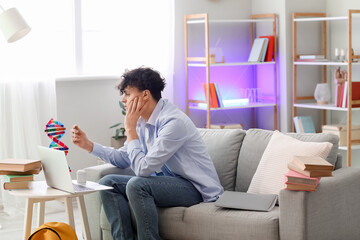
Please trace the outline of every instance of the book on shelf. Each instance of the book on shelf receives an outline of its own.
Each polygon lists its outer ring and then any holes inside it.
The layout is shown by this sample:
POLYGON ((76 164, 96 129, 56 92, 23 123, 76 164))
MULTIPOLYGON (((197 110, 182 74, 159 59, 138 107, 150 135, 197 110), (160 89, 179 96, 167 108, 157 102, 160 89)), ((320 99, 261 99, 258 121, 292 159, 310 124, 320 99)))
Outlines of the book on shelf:
POLYGON ((28 171, 20 172, 16 171, 0 170, 0 175, 24 175, 37 174, 41 172, 42 168, 41 167, 39 168, 33 169, 28 171))
POLYGON ((34 176, 32 175, 5 175, 4 178, 5 181, 8 182, 17 182, 28 181, 32 181, 34 180, 34 176))
MULTIPOLYGON (((217 108, 218 106, 216 95, 216 92, 214 93, 211 86, 212 85, 211 83, 209 84, 210 88, 210 107, 213 108, 217 108)), ((203 85, 206 99, 207 99, 207 85, 205 82, 203 85)))
POLYGON ((324 159, 320 157, 316 156, 294 156, 293 161, 295 164, 302 168, 302 170, 327 170, 332 171, 334 170, 334 166, 330 163, 324 159))
POLYGON ((40 160, 20 159, 3 159, 5 160, 0 160, 0 170, 5 171, 12 171, 23 172, 39 168, 41 168, 41 162, 40 160))
POLYGON ((4 182, 3 186, 5 190, 20 189, 29 189, 31 184, 31 181, 25 181, 21 182, 4 182))
POLYGON ((342 108, 346 108, 348 93, 348 81, 345 81, 344 85, 343 83, 342 97, 341 106, 342 108))
POLYGON ((316 185, 299 184, 285 183, 285 188, 286 190, 303 191, 316 191, 317 187, 316 185))
POLYGON ((308 55, 299 55, 299 59, 302 60, 324 60, 325 58, 325 56, 323 55, 314 55, 310 54, 308 55))
POLYGON ((248 60, 248 62, 260 62, 262 55, 262 54, 264 50, 266 39, 268 42, 267 38, 256 38, 253 43, 248 60))
POLYGON ((284 176, 284 183, 296 184, 315 185, 315 186, 318 185, 319 181, 320 181, 321 177, 310 177, 297 172, 292 170, 289 170, 284 176))
POLYGON ((233 124, 222 123, 218 124, 211 124, 210 127, 212 129, 243 129, 243 125, 241 124, 233 124))
POLYGON ((327 177, 332 176, 332 170, 304 170, 292 161, 288 163, 288 169, 289 169, 302 174, 309 177, 327 177))
POLYGON ((341 106, 340 105, 342 90, 342 85, 339 84, 335 86, 335 92, 334 101, 334 105, 337 107, 341 106))
POLYGON ((294 122, 296 133, 316 133, 314 124, 311 116, 295 116, 294 118, 294 122))
POLYGON ((213 100, 214 106, 214 108, 219 108, 219 103, 217 97, 216 90, 214 84, 215 83, 210 83, 210 95, 213 100))
POLYGON ((262 50, 261 55, 260 62, 264 62, 265 60, 266 53, 268 48, 269 39, 268 38, 264 38, 265 40, 264 46, 262 50))
POLYGON ((260 36, 260 38, 267 38, 268 40, 268 46, 266 51, 265 62, 271 62, 273 58, 274 50, 274 36, 260 36))
MULTIPOLYGON (((352 100, 354 101, 356 100, 360 100, 360 82, 352 82, 352 100)), ((355 108, 356 108, 360 107, 360 104, 353 104, 352 107, 355 108)))
POLYGON ((221 94, 217 83, 214 83, 215 88, 216 92, 217 99, 219 107, 223 108, 224 106, 221 94))

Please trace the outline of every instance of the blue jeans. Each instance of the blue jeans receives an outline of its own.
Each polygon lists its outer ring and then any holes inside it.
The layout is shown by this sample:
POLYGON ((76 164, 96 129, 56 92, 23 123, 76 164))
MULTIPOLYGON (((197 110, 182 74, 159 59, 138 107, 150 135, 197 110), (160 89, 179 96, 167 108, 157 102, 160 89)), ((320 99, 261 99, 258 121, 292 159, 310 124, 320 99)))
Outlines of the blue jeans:
POLYGON ((139 240, 150 239, 161 239, 159 234, 158 223, 158 216, 156 207, 172 207, 179 206, 188 207, 203 201, 201 194, 198 191, 189 181, 181 177, 161 176, 140 177, 119 175, 112 174, 104 177, 98 183, 113 187, 113 190, 100 191, 100 195, 105 213, 111 226, 112 235, 114 240, 129 240, 135 239, 135 236, 131 220, 131 216, 129 204, 130 204, 136 219, 137 229, 137 237, 139 240))

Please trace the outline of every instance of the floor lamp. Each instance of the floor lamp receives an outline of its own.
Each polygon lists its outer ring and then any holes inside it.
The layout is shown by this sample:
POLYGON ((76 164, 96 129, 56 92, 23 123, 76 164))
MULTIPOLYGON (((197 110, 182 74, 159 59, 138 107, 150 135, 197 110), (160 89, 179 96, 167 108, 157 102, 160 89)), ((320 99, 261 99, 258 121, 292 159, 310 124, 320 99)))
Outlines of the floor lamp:
MULTIPOLYGON (((7 10, 5 10, 1 5, 0 8, 2 11, 0 14, 0 28, 4 36, 8 43, 11 43, 16 41, 20 39, 30 32, 31 29, 26 22, 19 12, 16 8, 11 8, 7 10)), ((3 211, 3 204, 1 200, 0 203, 0 212, 3 211)), ((0 226, 0 230, 2 228, 1 224, 0 226)))

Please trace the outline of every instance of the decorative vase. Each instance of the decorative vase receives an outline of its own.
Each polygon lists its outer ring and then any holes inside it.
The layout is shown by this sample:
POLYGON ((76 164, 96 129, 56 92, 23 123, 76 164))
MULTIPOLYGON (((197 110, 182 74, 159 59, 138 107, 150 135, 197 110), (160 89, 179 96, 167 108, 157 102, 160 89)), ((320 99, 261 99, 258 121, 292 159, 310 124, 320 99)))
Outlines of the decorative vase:
POLYGON ((316 86, 314 94, 314 96, 318 104, 328 104, 330 99, 330 88, 328 84, 329 83, 318 83, 316 86))

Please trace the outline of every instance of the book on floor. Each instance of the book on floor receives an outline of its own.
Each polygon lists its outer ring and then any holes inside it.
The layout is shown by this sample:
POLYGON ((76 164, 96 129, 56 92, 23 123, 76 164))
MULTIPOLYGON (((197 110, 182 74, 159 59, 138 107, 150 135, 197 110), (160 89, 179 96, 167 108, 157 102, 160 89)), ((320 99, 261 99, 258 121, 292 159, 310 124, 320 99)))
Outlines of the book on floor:
POLYGON ((30 187, 30 185, 31 181, 24 181, 22 182, 4 182, 3 186, 5 190, 20 189, 29 189, 30 187))
POLYGON ((330 163, 324 159, 320 157, 316 156, 294 156, 293 161, 296 164, 304 170, 327 170, 332 171, 334 170, 334 166, 330 163))
POLYGON ((0 170, 0 175, 24 175, 37 174, 41 172, 42 168, 41 167, 39 168, 33 169, 28 171, 20 172, 16 171, 0 170))
POLYGON ((294 171, 293 170, 289 170, 284 176, 284 183, 287 184, 287 183, 292 184, 299 184, 312 185, 317 186, 321 178, 319 177, 310 177, 294 171))
POLYGON ((23 172, 39 168, 41 168, 41 162, 40 160, 20 159, 3 159, 5 160, 0 160, 0 170, 5 171, 12 171, 23 172))
POLYGON ((17 182, 28 181, 32 181, 34 180, 34 176, 32 175, 5 175, 4 178, 5 181, 8 182, 17 182))
POLYGON ((327 177, 332 176, 332 170, 304 170, 295 163, 293 161, 288 163, 288 168, 294 171, 310 177, 327 177))

